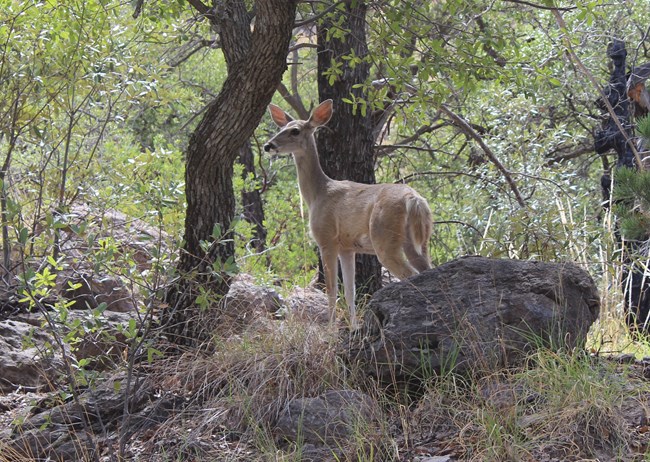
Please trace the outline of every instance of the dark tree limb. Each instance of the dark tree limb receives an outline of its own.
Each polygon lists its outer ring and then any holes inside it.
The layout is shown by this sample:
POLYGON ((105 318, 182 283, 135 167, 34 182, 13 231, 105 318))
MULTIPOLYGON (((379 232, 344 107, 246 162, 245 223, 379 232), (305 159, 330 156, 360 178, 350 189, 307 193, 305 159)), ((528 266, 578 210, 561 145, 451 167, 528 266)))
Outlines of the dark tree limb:
POLYGON ((562 7, 550 6, 523 0, 505 0, 505 1, 521 5, 529 6, 536 9, 546 10, 559 11, 571 11, 577 9, 577 7, 562 7))
POLYGON ((340 4, 345 2, 340 1, 334 3, 321 12, 302 21, 296 22, 293 26, 297 28, 303 27, 307 25, 312 24, 336 9, 340 4))
POLYGON ((425 125, 419 128, 410 136, 402 139, 391 145, 381 145, 375 146, 375 149, 377 156, 387 155, 399 149, 407 147, 408 148, 410 144, 420 139, 424 135, 432 132, 447 125, 447 123, 442 122, 434 125, 425 125))
POLYGON ((287 88, 282 82, 279 84, 278 91, 284 99, 291 107, 300 120, 307 120, 309 117, 309 111, 305 106, 298 89, 299 82, 298 81, 298 55, 298 49, 295 47, 291 47, 290 52, 292 58, 290 76, 290 81, 291 89, 287 88))
POLYGON ((506 180, 518 203, 522 207, 526 207, 526 204, 520 193, 516 183, 510 173, 491 150, 484 142, 482 138, 467 122, 444 105, 441 106, 441 111, 446 114, 459 129, 467 136, 475 140, 488 158, 502 174, 506 180))
POLYGON ((582 155, 592 153, 593 151, 593 146, 589 145, 582 145, 571 151, 565 153, 559 154, 549 158, 544 164, 546 167, 582 156, 582 155))

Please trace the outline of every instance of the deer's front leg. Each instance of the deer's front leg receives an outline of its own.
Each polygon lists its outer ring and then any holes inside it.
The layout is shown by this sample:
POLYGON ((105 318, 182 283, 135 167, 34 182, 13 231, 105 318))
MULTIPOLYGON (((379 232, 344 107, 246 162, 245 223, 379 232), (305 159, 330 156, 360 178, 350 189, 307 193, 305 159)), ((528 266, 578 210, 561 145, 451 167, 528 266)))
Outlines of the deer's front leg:
POLYGON ((355 252, 345 251, 339 255, 339 257, 341 264, 345 298, 349 309, 350 323, 352 329, 356 329, 357 325, 356 317, 355 296, 355 252))
POLYGON ((321 255, 325 280, 326 289, 328 297, 328 304, 330 312, 330 322, 334 324, 336 317, 336 304, 338 292, 337 275, 337 253, 335 250, 328 248, 321 248, 321 255))

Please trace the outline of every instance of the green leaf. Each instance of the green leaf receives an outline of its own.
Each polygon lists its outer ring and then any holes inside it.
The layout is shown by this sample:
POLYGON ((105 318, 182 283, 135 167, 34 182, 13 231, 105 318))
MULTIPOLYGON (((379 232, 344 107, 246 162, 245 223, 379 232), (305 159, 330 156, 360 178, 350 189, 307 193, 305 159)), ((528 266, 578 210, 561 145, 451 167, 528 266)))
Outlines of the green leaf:
POLYGON ((154 357, 163 357, 163 353, 159 350, 152 347, 148 347, 150 348, 147 348, 147 359, 149 363, 153 362, 154 357))
POLYGON ((29 237, 30 230, 24 227, 22 228, 21 228, 19 232, 18 239, 19 243, 24 246, 27 244, 29 237))

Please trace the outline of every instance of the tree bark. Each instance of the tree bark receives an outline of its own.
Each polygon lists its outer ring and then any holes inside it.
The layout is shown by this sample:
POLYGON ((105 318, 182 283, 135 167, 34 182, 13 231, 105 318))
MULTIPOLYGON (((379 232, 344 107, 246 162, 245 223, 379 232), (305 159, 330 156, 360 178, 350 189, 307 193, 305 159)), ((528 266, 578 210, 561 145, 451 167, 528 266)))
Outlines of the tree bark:
POLYGON ((177 267, 179 279, 168 295, 164 320, 168 337, 176 344, 194 345, 209 337, 209 332, 204 332, 201 309, 194 302, 200 293, 209 306, 228 291, 231 274, 226 266, 232 263, 234 256, 234 245, 230 228, 234 214, 235 200, 232 184, 233 166, 241 148, 252 135, 281 79, 286 66, 286 58, 293 25, 297 0, 259 0, 255 2, 255 25, 251 26, 252 15, 247 11, 244 0, 215 1, 216 18, 228 67, 228 75, 219 94, 208 107, 190 139, 186 154, 186 189, 187 211, 185 222, 184 244, 177 267), (221 230, 220 235, 214 235, 215 225, 221 230))
MULTIPOLYGON (((266 243, 267 231, 264 225, 264 219, 265 217, 261 195, 259 189, 256 188, 249 191, 245 190, 242 193, 243 218, 253 226, 253 235, 250 243, 257 253, 261 253, 266 249, 266 243)), ((245 145, 240 148, 239 161, 244 167, 242 174, 245 179, 252 174, 254 179, 256 176, 254 161, 254 154, 250 142, 246 142, 245 145)))
MULTIPOLYGON (((321 164, 325 173, 333 179, 354 181, 364 183, 375 183, 374 165, 375 163, 373 125, 370 107, 363 115, 361 109, 342 101, 352 95, 358 98, 367 99, 361 88, 353 88, 358 84, 364 83, 369 77, 370 63, 364 60, 368 53, 365 28, 367 5, 362 1, 345 2, 344 10, 336 9, 319 22, 317 35, 318 43, 318 85, 320 101, 330 98, 334 100, 334 113, 328 125, 319 132, 317 142, 321 164), (326 72, 336 63, 341 65, 341 73, 331 85, 326 72), (343 57, 352 53, 363 61, 352 66, 343 57), (342 38, 337 38, 338 31, 347 31, 342 38)), ((375 256, 367 255, 357 255, 356 270, 357 302, 381 288, 381 266, 375 256)), ((318 280, 322 282, 322 270, 318 280)))

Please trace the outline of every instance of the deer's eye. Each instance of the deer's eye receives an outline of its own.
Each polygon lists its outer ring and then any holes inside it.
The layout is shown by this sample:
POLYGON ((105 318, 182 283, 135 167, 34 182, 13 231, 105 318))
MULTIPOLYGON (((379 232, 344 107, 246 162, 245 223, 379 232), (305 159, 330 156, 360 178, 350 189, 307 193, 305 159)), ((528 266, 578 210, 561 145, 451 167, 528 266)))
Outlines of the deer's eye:
POLYGON ((290 130, 290 135, 294 136, 298 136, 300 134, 300 130, 298 128, 294 128, 290 130))

